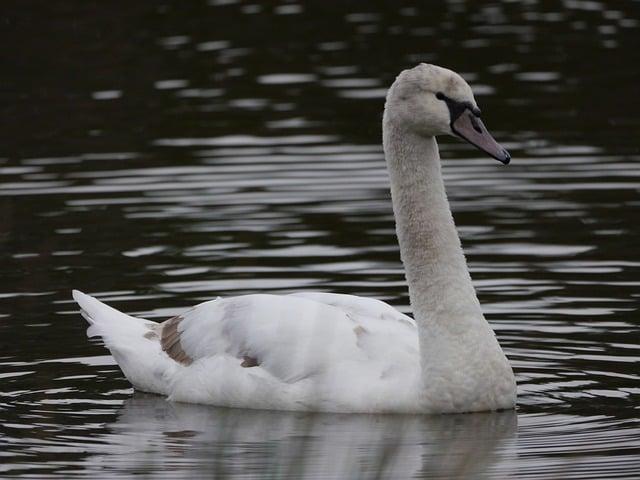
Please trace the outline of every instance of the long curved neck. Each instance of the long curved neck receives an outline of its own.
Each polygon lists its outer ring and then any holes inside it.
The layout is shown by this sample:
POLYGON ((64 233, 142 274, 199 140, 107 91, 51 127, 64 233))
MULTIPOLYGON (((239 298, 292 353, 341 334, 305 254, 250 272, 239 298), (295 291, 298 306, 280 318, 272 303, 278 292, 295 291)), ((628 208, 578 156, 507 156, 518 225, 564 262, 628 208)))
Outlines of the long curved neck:
POLYGON ((424 137, 406 130, 385 115, 383 130, 383 143, 390 179, 397 234, 409 289, 410 299, 419 331, 421 351, 440 340, 438 332, 448 331, 452 333, 468 329, 470 325, 484 320, 471 280, 447 198, 442 177, 438 147, 434 137, 424 137))

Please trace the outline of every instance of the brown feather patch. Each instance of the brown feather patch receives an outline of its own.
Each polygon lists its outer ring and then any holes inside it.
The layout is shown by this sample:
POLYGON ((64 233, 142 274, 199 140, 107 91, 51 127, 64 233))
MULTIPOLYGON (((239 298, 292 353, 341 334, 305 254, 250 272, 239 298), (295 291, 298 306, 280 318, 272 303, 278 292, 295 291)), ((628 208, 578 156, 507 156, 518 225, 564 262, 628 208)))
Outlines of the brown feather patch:
POLYGON ((360 326, 362 325, 357 325, 357 326, 353 328, 353 330, 357 337, 359 337, 368 332, 367 331, 364 327, 360 326))
POLYGON ((241 367, 248 368, 254 367, 260 365, 256 358, 245 355, 245 356, 242 357, 242 360, 241 367))
POLYGON ((162 331, 160 341, 162 350, 166 352, 168 356, 177 362, 185 365, 189 365, 194 361, 183 349, 180 340, 180 333, 178 330, 179 323, 180 324, 184 318, 178 315, 166 321, 162 325, 162 331))
POLYGON ((353 331, 356 336, 356 344, 359 348, 363 348, 362 347, 363 336, 369 332, 366 329, 360 325, 357 325, 357 326, 353 328, 353 331))
POLYGON ((151 330, 142 335, 144 336, 144 338, 151 340, 157 340, 158 338, 158 336, 155 331, 151 330))

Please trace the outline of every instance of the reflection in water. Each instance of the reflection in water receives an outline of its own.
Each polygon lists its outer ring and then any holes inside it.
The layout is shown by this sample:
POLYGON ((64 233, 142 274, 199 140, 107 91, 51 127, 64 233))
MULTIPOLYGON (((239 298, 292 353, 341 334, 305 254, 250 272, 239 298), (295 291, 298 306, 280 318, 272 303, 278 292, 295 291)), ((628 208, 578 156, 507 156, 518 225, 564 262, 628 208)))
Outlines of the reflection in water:
POLYGON ((201 474, 217 478, 301 478, 351 478, 482 478, 509 455, 504 451, 504 444, 515 437, 518 416, 513 411, 497 413, 433 416, 308 414, 286 412, 231 409, 168 402, 157 395, 136 394, 126 401, 115 422, 109 425, 109 447, 107 452, 87 458, 85 468, 91 470, 127 472, 143 471, 156 476, 168 471, 167 476, 175 478, 191 477, 195 468, 201 474))

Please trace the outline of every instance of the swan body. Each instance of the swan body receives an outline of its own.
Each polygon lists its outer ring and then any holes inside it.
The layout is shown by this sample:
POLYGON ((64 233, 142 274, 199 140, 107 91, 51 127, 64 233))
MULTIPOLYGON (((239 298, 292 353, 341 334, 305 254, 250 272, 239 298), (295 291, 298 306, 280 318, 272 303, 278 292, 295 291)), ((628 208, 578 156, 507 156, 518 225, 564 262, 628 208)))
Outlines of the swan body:
POLYGON ((506 409, 515 406, 516 386, 512 369, 483 314, 470 277, 445 192, 435 135, 456 134, 505 164, 511 158, 488 133, 479 118, 480 113, 469 85, 457 73, 432 65, 422 64, 400 74, 388 92, 383 123, 383 142, 390 179, 397 233, 415 320, 381 301, 348 295, 309 292, 286 295, 259 294, 217 299, 200 304, 162 323, 130 317, 77 290, 72 294, 90 325, 87 334, 100 336, 133 386, 139 390, 166 395, 170 400, 248 408, 340 412, 447 413, 506 409))

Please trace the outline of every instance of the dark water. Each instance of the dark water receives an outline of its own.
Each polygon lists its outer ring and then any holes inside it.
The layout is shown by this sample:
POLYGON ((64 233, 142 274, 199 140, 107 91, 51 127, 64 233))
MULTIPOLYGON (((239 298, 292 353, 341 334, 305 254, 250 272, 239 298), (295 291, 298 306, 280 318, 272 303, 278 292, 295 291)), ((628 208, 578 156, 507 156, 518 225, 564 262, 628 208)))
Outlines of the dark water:
POLYGON ((640 229, 637 212, 640 205, 640 3, 627 1, 501 2, 394 3, 344 2, 264 3, 212 0, 205 2, 4 2, 0 17, 4 37, 0 95, 0 477, 128 477, 136 473, 155 477, 278 478, 637 478, 640 467, 640 229), (506 169, 453 138, 440 141, 448 191, 481 302, 517 374, 519 397, 517 413, 420 417, 252 412, 168 403, 156 397, 134 393, 104 348, 84 337, 85 326, 69 296, 71 288, 81 288, 130 313, 159 320, 216 295, 305 290, 335 291, 380 298, 409 313, 407 292, 399 259, 380 139, 382 97, 398 71, 423 60, 459 70, 474 87, 487 124, 515 157, 506 169))

